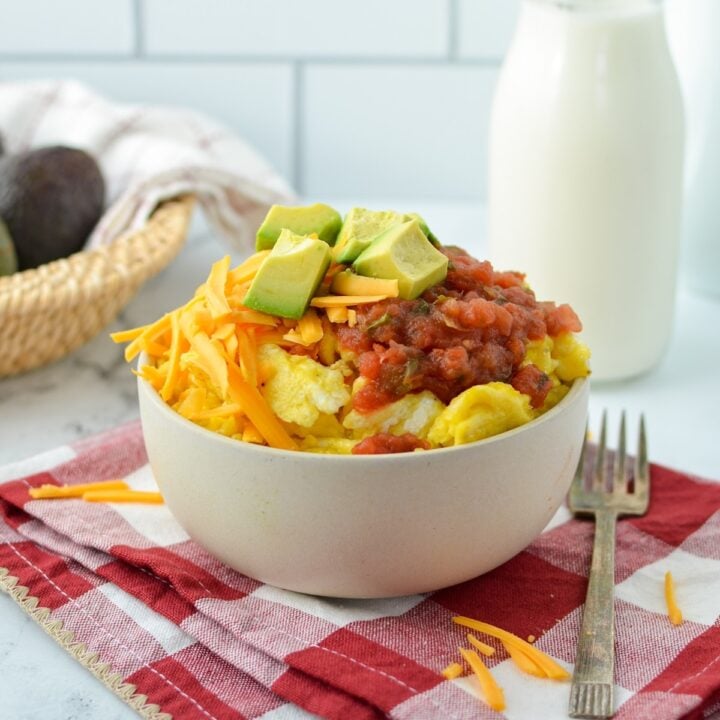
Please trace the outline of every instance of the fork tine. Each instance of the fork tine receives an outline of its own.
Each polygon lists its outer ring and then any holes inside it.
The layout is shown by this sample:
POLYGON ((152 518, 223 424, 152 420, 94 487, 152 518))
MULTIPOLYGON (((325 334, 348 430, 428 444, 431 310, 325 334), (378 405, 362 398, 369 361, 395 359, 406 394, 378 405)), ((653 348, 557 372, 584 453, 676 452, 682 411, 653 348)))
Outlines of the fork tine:
POLYGON ((621 492, 626 489, 627 484, 625 471, 626 461, 626 415, 624 409, 621 415, 619 435, 618 446, 615 456, 613 471, 613 492, 621 492))
POLYGON ((649 488, 650 478, 648 462, 646 432, 644 415, 641 415, 639 432, 637 452, 635 460, 634 483, 634 492, 638 499, 643 502, 646 508, 649 501, 649 488))
POLYGON ((603 490, 605 483, 606 434, 607 420, 607 411, 603 410, 600 433, 593 476, 592 485, 592 490, 603 490))
POLYGON ((588 423, 586 420, 586 423, 580 455, 571 487, 572 492, 576 492, 584 490, 584 486, 585 474, 584 470, 585 466, 586 450, 588 442, 588 423))

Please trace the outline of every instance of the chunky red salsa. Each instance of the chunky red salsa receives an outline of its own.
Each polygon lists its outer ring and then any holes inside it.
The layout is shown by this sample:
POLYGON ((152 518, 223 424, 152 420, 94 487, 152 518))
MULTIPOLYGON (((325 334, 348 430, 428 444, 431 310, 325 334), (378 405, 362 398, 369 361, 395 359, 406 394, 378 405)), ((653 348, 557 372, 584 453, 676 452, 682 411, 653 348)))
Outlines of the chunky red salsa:
POLYGON ((581 330, 581 322, 569 306, 537 301, 533 292, 524 285, 524 275, 514 272, 496 272, 488 261, 477 261, 461 249, 447 246, 441 249, 450 260, 447 278, 415 300, 391 299, 357 308, 358 321, 355 327, 342 326, 337 329, 341 346, 357 355, 360 374, 368 382, 354 395, 353 406, 360 412, 369 412, 396 400, 408 393, 430 390, 446 404, 469 387, 494 381, 508 382, 520 391, 529 395, 533 406, 541 407, 551 386, 550 379, 533 364, 520 368, 529 341, 581 330))

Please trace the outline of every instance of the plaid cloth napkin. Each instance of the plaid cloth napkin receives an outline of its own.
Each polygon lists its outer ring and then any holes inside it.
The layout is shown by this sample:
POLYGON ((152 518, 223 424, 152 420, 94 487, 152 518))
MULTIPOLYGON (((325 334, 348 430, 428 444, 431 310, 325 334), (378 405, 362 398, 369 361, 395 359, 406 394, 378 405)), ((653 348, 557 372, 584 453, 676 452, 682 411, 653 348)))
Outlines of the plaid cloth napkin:
MULTIPOLYGON (((524 636, 535 635, 538 647, 572 669, 591 549, 592 525, 561 514, 539 540, 503 566, 477 579, 428 595, 365 601, 316 598, 269 587, 226 568, 190 540, 163 505, 98 505, 77 500, 30 500, 27 489, 45 483, 69 484, 123 477, 135 489, 154 488, 138 423, 133 424, 0 470, 0 586, 93 673, 146 717, 209 720, 307 717, 305 711, 340 720, 388 717, 461 720, 472 718, 565 718, 570 685, 521 675, 501 648, 488 662, 506 695, 507 710, 495 714, 479 698, 472 676, 448 682, 440 673, 465 643, 463 630, 450 622, 453 614, 471 615, 524 636)), ((653 465, 651 509, 645 518, 622 520, 618 529, 616 604, 617 610, 616 717, 635 720, 710 717, 720 709, 720 487, 653 465), (670 625, 664 605, 663 575, 672 570, 685 620, 681 626, 670 625)))

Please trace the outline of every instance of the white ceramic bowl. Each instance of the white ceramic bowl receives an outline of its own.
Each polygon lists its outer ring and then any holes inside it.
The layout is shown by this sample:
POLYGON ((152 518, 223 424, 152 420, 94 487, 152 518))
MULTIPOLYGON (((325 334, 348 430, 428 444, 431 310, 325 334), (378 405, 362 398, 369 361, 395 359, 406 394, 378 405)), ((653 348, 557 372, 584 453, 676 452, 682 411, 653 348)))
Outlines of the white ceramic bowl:
POLYGON ((563 501, 578 460, 585 427, 589 389, 588 380, 577 380, 568 394, 554 409, 527 425, 486 440, 462 446, 425 452, 370 456, 338 456, 276 450, 232 440, 191 423, 169 408, 150 385, 139 379, 140 410, 146 446, 155 477, 172 513, 193 539, 226 564, 251 577, 282 588, 319 595, 362 598, 403 595, 434 590, 470 579, 501 564, 526 547, 543 529, 563 501))

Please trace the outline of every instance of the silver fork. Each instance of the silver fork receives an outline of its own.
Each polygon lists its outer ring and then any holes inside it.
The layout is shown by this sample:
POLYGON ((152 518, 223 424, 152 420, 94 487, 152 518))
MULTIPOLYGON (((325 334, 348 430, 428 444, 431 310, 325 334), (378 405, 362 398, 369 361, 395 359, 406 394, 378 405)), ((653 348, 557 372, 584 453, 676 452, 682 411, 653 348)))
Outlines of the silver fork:
POLYGON ((569 702, 569 715, 574 718, 608 718, 614 714, 613 689, 614 661, 614 603, 615 533, 617 517, 621 515, 643 515, 647 511, 650 487, 644 416, 640 418, 638 445, 634 466, 632 493, 629 487, 630 476, 626 468, 625 413, 621 417, 618 445, 610 479, 606 469, 606 415, 604 411, 594 469, 590 478, 586 478, 584 470, 586 449, 584 445, 568 498, 569 509, 576 514, 590 514, 595 516, 595 538, 586 599, 569 702))

